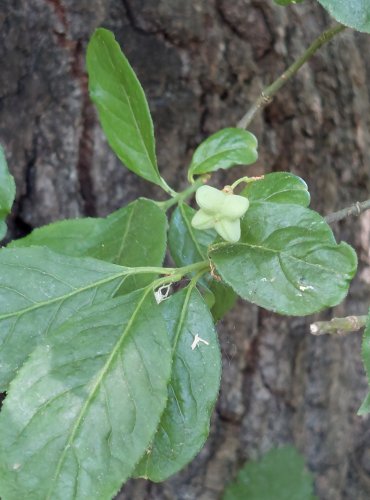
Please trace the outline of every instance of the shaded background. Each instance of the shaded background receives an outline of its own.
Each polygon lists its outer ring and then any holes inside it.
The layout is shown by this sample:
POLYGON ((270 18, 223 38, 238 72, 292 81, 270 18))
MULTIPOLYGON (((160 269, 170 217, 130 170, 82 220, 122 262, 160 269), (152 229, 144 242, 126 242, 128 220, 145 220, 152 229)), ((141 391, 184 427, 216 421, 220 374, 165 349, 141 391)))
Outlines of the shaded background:
MULTIPOLYGON (((97 25, 112 29, 139 77, 148 97, 155 124, 159 165, 169 184, 178 189, 185 188, 186 168, 195 146, 210 133, 237 122, 264 86, 278 76, 331 21, 317 3, 310 0, 287 9, 275 6, 272 0, 24 0, 0 0, 0 141, 4 144, 10 168, 17 181, 17 199, 9 227, 12 237, 22 236, 35 227, 57 219, 88 215, 104 215, 141 195, 161 198, 162 192, 123 169, 105 142, 87 93, 84 57, 87 40, 97 25)), ((308 466, 315 476, 319 499, 370 499, 370 421, 355 415, 367 388, 360 357, 360 333, 339 339, 311 337, 308 326, 312 318, 284 318, 242 302, 218 325, 224 358, 221 395, 213 419, 211 435, 204 449, 186 470, 159 486, 142 481, 130 481, 119 496, 120 500, 188 499, 217 500, 225 486, 245 459, 256 458, 273 446, 293 442, 305 456, 308 466)), ((312 194, 312 206, 324 214, 369 197, 370 103, 370 36, 347 31, 321 50, 279 94, 272 104, 255 119, 251 128, 260 141, 260 158, 256 166, 215 174, 214 183, 220 187, 243 174, 287 170, 306 179, 312 194)), ((335 227, 336 235, 357 247, 361 268, 346 303, 321 315, 321 319, 346 314, 366 314, 370 297, 370 214, 365 212, 360 218, 343 221, 335 227)))

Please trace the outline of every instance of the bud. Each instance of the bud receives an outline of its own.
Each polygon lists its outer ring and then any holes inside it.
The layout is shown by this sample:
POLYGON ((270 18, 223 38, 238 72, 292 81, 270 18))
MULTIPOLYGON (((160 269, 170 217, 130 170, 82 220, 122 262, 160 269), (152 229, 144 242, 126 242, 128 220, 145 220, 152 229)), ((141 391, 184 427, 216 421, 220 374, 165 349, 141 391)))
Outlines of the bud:
POLYGON ((227 192, 226 193, 210 186, 205 185, 200 187, 196 193, 196 200, 200 209, 194 216, 191 223, 194 228, 202 230, 214 228, 221 237, 225 240, 232 243, 239 241, 241 235, 240 224, 240 219, 246 212, 249 206, 249 202, 247 198, 227 192))

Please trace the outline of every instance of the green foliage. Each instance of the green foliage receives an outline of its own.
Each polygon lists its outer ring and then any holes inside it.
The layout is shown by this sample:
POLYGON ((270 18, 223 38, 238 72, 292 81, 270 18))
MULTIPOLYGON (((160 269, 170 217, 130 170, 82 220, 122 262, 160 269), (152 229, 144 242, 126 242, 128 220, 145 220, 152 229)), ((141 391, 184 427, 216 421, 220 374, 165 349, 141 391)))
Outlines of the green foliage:
MULTIPOLYGON (((74 257, 92 257, 119 265, 132 267, 145 266, 160 266, 163 262, 166 246, 167 219, 164 212, 151 200, 141 198, 135 201, 104 218, 88 218, 60 221, 35 230, 26 237, 12 242, 8 247, 13 248, 36 246, 45 246, 56 252, 74 257)), ((151 274, 127 276, 119 292, 126 293, 145 286, 152 282, 155 275, 151 274)))
POLYGON ((222 279, 228 284, 243 298, 280 314, 297 315, 306 315, 337 304, 347 295, 349 283, 356 271, 357 259, 354 250, 344 243, 336 244, 333 234, 329 226, 321 216, 305 207, 309 199, 304 183, 290 174, 272 174, 261 181, 257 181, 262 186, 253 185, 242 193, 250 196, 250 206, 242 221, 242 234, 240 242, 234 244, 216 243, 210 247, 209 256, 222 279), (284 175, 287 182, 287 189, 283 189, 281 183, 284 175), (272 193, 276 184, 278 192, 272 193))
MULTIPOLYGON (((362 357, 363 363, 367 376, 369 384, 370 386, 370 310, 367 318, 367 322, 365 330, 363 335, 362 348, 362 357)), ((358 411, 358 415, 367 415, 370 411, 370 392, 369 392, 358 411)))
POLYGON ((129 475, 151 441, 167 399, 167 385, 170 374, 171 353, 166 326, 149 288, 87 308, 51 334, 47 343, 35 350, 12 384, 0 418, 0 437, 2 445, 0 455, 0 496, 8 500, 52 498, 59 499, 91 499, 112 498, 129 475))
POLYGON ((329 12, 329 14, 339 22, 345 25, 360 31, 370 33, 370 4, 369 0, 318 0, 321 5, 329 12))
POLYGON ((155 144, 153 126, 147 101, 143 90, 134 72, 110 31, 100 28, 94 34, 89 43, 87 53, 87 67, 89 78, 89 87, 90 95, 97 107, 101 123, 109 144, 120 159, 127 167, 138 175, 166 189, 166 184, 159 174, 155 152, 155 144))
POLYGON ((258 157, 257 149, 258 143, 254 135, 247 131, 236 128, 227 128, 219 131, 209 137, 195 150, 189 169, 188 175, 189 179, 193 179, 194 175, 199 175, 215 171, 221 168, 227 169, 233 166, 242 164, 247 165, 254 163, 258 157))
POLYGON ((236 293, 229 286, 222 282, 212 279, 209 289, 213 295, 213 302, 211 308, 212 315, 215 322, 221 320, 230 309, 232 309, 235 304, 237 297, 236 293))
POLYGON ((274 203, 253 203, 243 220, 241 241, 235 244, 217 243, 210 248, 209 255, 222 279, 228 284, 243 298, 272 311, 289 315, 308 315, 327 307, 331 307, 341 302, 347 294, 350 281, 356 272, 357 260, 355 252, 345 243, 337 244, 329 227, 317 213, 300 206, 274 203))
POLYGON ((0 254, 0 368, 0 390, 4 390, 22 364, 38 343, 46 339, 51 332, 83 307, 109 299, 115 292, 127 274, 126 268, 88 258, 82 259, 67 257, 54 253, 47 249, 34 247, 29 249, 1 249, 0 254))
POLYGON ((264 178, 256 182, 249 183, 241 194, 249 199, 251 206, 254 202, 263 203, 284 203, 298 205, 305 207, 308 207, 310 202, 310 195, 307 189, 306 183, 300 178, 292 174, 284 172, 266 174, 264 178))
POLYGON ((187 265, 196 261, 205 259, 208 246, 213 243, 217 235, 214 229, 200 230, 196 229, 191 225, 191 221, 196 211, 187 205, 182 203, 174 211, 171 220, 169 230, 169 246, 172 258, 178 266, 187 265))
MULTIPOLYGON (((90 91, 110 146, 132 172, 162 187, 175 198, 161 203, 141 198, 102 219, 85 218, 58 222, 37 230, 0 251, 0 390, 9 390, 0 417, 0 496, 5 500, 52 498, 101 500, 111 498, 128 477, 146 477, 160 482, 183 468, 203 446, 209 431, 210 419, 220 386, 221 356, 214 324, 233 306, 237 293, 244 299, 282 314, 305 315, 339 303, 345 296, 357 263, 353 250, 344 243, 336 244, 332 231, 321 216, 308 208, 310 197, 305 182, 290 173, 273 173, 248 185, 239 196, 207 186, 200 187, 196 197, 204 213, 199 228, 211 225, 217 229, 197 230, 192 224, 195 212, 186 202, 186 195, 196 190, 193 185, 177 196, 160 176, 156 161, 153 126, 145 95, 132 69, 109 30, 98 29, 89 43, 87 58, 90 91), (168 234, 169 249, 177 268, 161 268, 167 245, 167 219, 165 210, 176 204, 168 234), (162 288, 181 281, 188 285, 166 298, 161 295, 162 288), (233 234, 218 227, 227 218, 233 234)), ((311 484, 303 470, 303 463, 293 449, 274 450, 258 464, 247 464, 236 485, 229 488, 225 498, 266 498, 250 495, 264 492, 272 498, 310 499, 311 484), (234 491, 245 496, 231 497, 234 491), (281 496, 283 490, 292 496, 281 496)), ((251 133, 230 127, 213 134, 196 149, 189 170, 189 178, 238 164, 250 164, 257 160, 257 140, 251 133)), ((4 236, 6 219, 14 198, 14 180, 8 173, 4 155, 0 149, 0 236, 4 236)), ((365 366, 369 369, 370 349, 366 330, 363 350, 365 366)))
POLYGON ((5 220, 11 209, 15 196, 15 185, 14 178, 10 175, 4 153, 3 149, 0 145, 0 240, 5 236, 6 232, 6 227, 5 220))
POLYGON ((313 493, 313 477, 305 468, 304 458, 300 455, 294 447, 289 446, 273 449, 267 453, 258 461, 253 461, 247 462, 239 472, 236 480, 227 487, 223 496, 223 500, 315 500, 316 498, 313 493))
POLYGON ((218 340, 208 308, 197 290, 190 286, 174 295, 162 304, 161 309, 170 333, 173 360, 171 378, 168 389, 168 401, 152 445, 136 469, 136 475, 158 482, 164 480, 184 467, 200 450, 208 436, 210 416, 218 395, 221 372, 221 357, 218 340), (208 345, 201 342, 197 347, 193 344, 198 334, 208 345))
MULTIPOLYGON (((179 204, 172 216, 169 231, 169 246, 171 254, 175 262, 179 266, 185 266, 197 261, 207 259, 207 248, 213 243, 217 235, 214 229, 210 229, 202 231, 194 228, 190 223, 195 214, 195 210, 185 204, 179 204)), ((201 281, 203 288, 211 294, 211 303, 210 308, 215 321, 220 320, 234 304, 236 299, 236 295, 230 287, 223 283, 217 282, 210 275, 201 281)))

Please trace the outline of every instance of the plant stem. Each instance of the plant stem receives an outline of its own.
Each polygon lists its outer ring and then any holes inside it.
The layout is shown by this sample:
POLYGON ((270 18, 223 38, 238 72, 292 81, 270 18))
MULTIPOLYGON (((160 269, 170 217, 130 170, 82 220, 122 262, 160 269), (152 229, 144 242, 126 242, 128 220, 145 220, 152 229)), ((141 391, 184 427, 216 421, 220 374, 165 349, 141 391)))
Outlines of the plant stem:
POLYGON ((177 194, 172 198, 162 202, 157 202, 157 205, 161 208, 166 211, 175 204, 180 203, 188 198, 202 185, 203 185, 208 178, 208 176, 203 176, 198 178, 195 182, 183 191, 177 194))
POLYGON ((357 202, 350 206, 328 215, 325 218, 326 222, 330 224, 341 220, 349 216, 358 216, 363 212, 370 209, 370 200, 367 200, 363 202, 357 202))
POLYGON ((177 196, 178 193, 172 189, 162 177, 161 178, 161 186, 165 192, 167 192, 170 196, 174 197, 177 196))
POLYGON ((209 261, 201 261, 187 266, 176 268, 152 267, 142 267, 126 268, 127 272, 127 275, 142 274, 160 274, 167 275, 166 277, 180 276, 179 277, 180 280, 184 275, 192 273, 192 272, 205 271, 209 268, 209 261))
POLYGON ((271 102, 273 97, 281 87, 285 85, 290 78, 315 54, 318 49, 331 40, 334 36, 343 31, 346 27, 341 24, 336 24, 325 31, 317 38, 314 41, 308 48, 301 57, 300 57, 276 80, 269 86, 264 89, 259 97, 248 111, 238 123, 237 127, 242 128, 246 128, 251 122, 258 111, 263 108, 271 102))
POLYGON ((152 282, 149 286, 150 288, 155 289, 163 285, 167 285, 175 282, 180 280, 185 274, 189 274, 191 272, 198 271, 195 276, 191 280, 189 286, 194 288, 199 278, 209 270, 209 264, 204 261, 199 263, 181 268, 176 269, 177 272, 158 279, 152 282), (203 264, 203 267, 200 267, 200 264, 203 264), (190 271, 186 268, 192 268, 190 271), (198 267, 196 268, 196 264, 198 267), (183 271, 186 270, 186 272, 183 271))
POLYGON ((366 326, 367 316, 349 316, 342 318, 334 318, 329 321, 320 321, 310 324, 310 333, 317 336, 327 334, 335 334, 339 336, 343 336, 349 333, 357 331, 366 326))
POLYGON ((198 271, 192 278, 189 284, 189 287, 194 288, 199 280, 205 273, 208 270, 201 269, 203 270, 198 271))
POLYGON ((241 183, 249 183, 261 180, 265 177, 262 175, 263 176, 253 177, 246 177, 248 176, 239 179, 233 183, 230 187, 232 191, 241 183))

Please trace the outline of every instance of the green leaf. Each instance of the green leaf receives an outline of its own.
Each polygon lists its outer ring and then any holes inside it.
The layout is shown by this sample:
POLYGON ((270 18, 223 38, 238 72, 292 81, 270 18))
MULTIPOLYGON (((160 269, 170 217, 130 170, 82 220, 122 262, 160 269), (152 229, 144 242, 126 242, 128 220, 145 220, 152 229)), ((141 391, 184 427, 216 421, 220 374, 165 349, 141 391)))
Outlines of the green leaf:
POLYGON ((250 205, 254 202, 281 203, 296 204, 304 207, 308 207, 310 200, 310 195, 308 191, 306 183, 300 178, 288 172, 279 172, 275 173, 266 174, 263 179, 258 180, 251 183, 240 193, 249 199, 250 205))
POLYGON ((279 448, 273 449, 267 453, 258 461, 253 461, 247 462, 239 472, 236 480, 227 487, 223 496, 223 500, 315 500, 316 498, 313 494, 313 476, 306 470, 303 456, 299 454, 295 448, 291 446, 287 446, 279 448))
POLYGON ((369 392, 362 403, 357 413, 357 415, 362 416, 367 415, 370 411, 370 392, 369 392))
POLYGON ((345 25, 360 31, 370 33, 370 4, 368 0, 318 0, 321 5, 329 12, 329 14, 339 22, 345 25))
POLYGON ((198 281, 197 286, 200 291, 204 301, 208 308, 211 310, 215 304, 215 296, 213 293, 204 282, 204 281, 203 277, 198 281))
POLYGON ((102 127, 110 145, 121 161, 133 172, 151 182, 163 187, 165 184, 159 173, 155 152, 155 143, 152 120, 144 92, 132 68, 121 50, 112 33, 108 30, 99 27, 91 38, 87 50, 87 67, 89 78, 89 90, 91 98, 96 105, 102 127))
POLYGON ((357 258, 353 249, 345 243, 336 244, 332 231, 323 218, 318 214, 302 206, 269 202, 253 202, 242 220, 242 234, 240 242, 235 244, 219 243, 212 246, 209 255, 222 279, 231 286, 242 298, 272 311, 289 315, 307 315, 340 303, 346 296, 350 282, 356 271, 357 265, 357 258))
POLYGON ((2 147, 0 145, 0 240, 5 236, 6 232, 6 227, 5 220, 7 216, 10 212, 15 196, 15 185, 14 178, 10 175, 7 164, 4 152, 2 147))
MULTIPOLYGON (((161 266, 165 255, 166 245, 167 219, 164 212, 152 200, 139 199, 104 218, 87 218, 61 221, 36 229, 26 237, 12 242, 7 246, 14 248, 36 246, 46 246, 56 252, 74 257, 92 257, 116 264, 130 267, 153 266, 161 266)), ((128 277, 120 289, 120 293, 126 293, 145 286, 153 280, 154 276, 149 274, 128 277)))
MULTIPOLYGON (((364 331, 362 345, 362 356, 363 364, 367 375, 369 386, 370 384, 370 310, 369 312, 366 327, 364 331)), ((369 392, 358 411, 358 415, 367 415, 370 411, 370 392, 369 392)))
POLYGON ((63 256, 42 247, 25 249, 1 249, 0 255, 0 389, 4 390, 26 358, 33 350, 37 344, 46 338, 50 331, 61 324, 82 308, 105 300, 113 295, 129 271, 125 268, 89 258, 82 259, 63 256))
MULTIPOLYGON (((185 266, 207 258, 207 252, 208 248, 214 241, 217 235, 213 229, 205 230, 198 230, 192 227, 191 221, 196 211, 185 204, 180 204, 175 210, 171 219, 169 231, 169 246, 171 254, 177 266, 185 266)), ((228 310, 232 308, 236 300, 236 295, 230 287, 223 283, 216 281, 210 277, 201 279, 201 284, 204 288, 212 293, 214 302, 211 311, 216 322, 222 318, 228 310)))
POLYGON ((231 310, 234 306, 237 300, 237 296, 235 292, 228 286, 224 283, 213 279, 209 285, 214 297, 214 303, 211 308, 211 311, 214 321, 217 322, 223 318, 227 312, 231 310))
POLYGON ((257 147, 258 143, 254 135, 247 131, 237 128, 227 128, 221 130, 207 138, 204 142, 201 143, 195 151, 189 169, 188 178, 192 180, 193 176, 215 171, 221 168, 226 170, 234 165, 248 165, 253 163, 258 159, 257 147))
POLYGON ((177 266, 184 266, 202 260, 206 258, 208 246, 212 244, 218 234, 213 229, 203 230, 199 230, 192 227, 191 221, 196 211, 185 204, 180 204, 174 211, 170 223, 168 238, 169 238, 169 246, 171 254, 177 266))
POLYGON ((166 479, 183 468, 201 449, 209 433, 210 419, 219 390, 221 370, 221 357, 217 336, 209 310, 197 290, 189 286, 177 293, 161 304, 161 310, 167 324, 171 339, 173 361, 171 377, 168 388, 168 401, 153 442, 136 469, 135 475, 158 482, 166 479), (193 344, 197 334, 209 345, 200 342, 195 348, 193 344))
POLYGON ((39 345, 12 383, 0 416, 0 437, 2 445, 0 455, 0 495, 5 500, 29 500, 52 499, 75 500, 112 498, 129 475, 152 439, 167 400, 167 385, 170 374, 171 353, 166 326, 150 289, 144 289, 86 309, 52 332, 46 345, 39 345))
POLYGON ((275 3, 282 6, 287 6, 291 4, 295 4, 300 3, 305 0, 274 0, 275 3))

